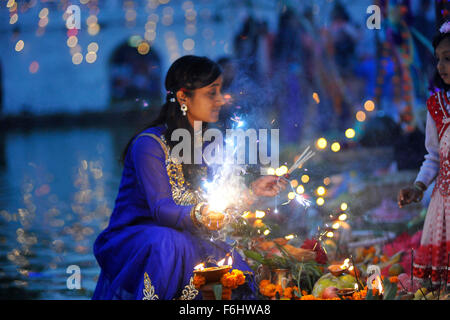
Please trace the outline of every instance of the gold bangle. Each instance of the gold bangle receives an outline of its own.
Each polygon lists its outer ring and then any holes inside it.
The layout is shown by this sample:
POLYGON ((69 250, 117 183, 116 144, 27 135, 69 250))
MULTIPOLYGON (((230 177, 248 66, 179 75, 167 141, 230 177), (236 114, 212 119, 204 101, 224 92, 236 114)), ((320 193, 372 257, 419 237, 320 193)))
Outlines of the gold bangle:
POLYGON ((190 214, 191 219, 196 226, 198 227, 202 227, 201 218, 202 218, 201 211, 202 207, 206 204, 203 202, 201 202, 192 207, 190 214))

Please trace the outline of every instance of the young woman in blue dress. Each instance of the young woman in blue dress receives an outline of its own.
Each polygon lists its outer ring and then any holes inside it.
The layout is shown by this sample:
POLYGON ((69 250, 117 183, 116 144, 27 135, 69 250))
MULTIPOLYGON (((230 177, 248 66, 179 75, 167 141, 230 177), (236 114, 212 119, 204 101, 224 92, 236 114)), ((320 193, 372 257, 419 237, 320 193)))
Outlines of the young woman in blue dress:
MULTIPOLYGON (((172 132, 179 128, 187 129, 194 138, 194 121, 202 121, 204 131, 209 123, 218 122, 221 107, 225 103, 221 91, 222 79, 220 66, 206 57, 184 56, 175 61, 169 69, 165 81, 167 93, 166 102, 156 120, 130 140, 123 153, 124 168, 115 205, 107 228, 101 232, 94 244, 94 253, 101 270, 93 299, 200 299, 201 295, 192 284, 194 266, 208 258, 218 261, 230 253, 229 245, 221 241, 210 241, 209 233, 224 226, 224 213, 211 211, 208 204, 203 202, 196 191, 207 176, 208 169, 206 165, 181 163, 170 157, 170 150, 179 141, 171 141, 172 132)), ((273 197, 286 187, 286 183, 273 176, 262 176, 254 181, 243 195, 243 201, 249 205, 258 197, 273 197)), ((252 271, 239 254, 233 251, 233 267, 245 271, 252 271)), ((256 289, 249 284, 247 292, 251 292, 256 289)))

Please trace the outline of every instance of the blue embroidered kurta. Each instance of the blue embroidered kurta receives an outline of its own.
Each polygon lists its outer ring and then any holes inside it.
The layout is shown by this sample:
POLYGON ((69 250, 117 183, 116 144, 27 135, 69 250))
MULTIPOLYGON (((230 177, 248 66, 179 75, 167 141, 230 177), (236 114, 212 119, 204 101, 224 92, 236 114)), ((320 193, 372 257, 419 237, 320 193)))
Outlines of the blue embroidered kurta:
MULTIPOLYGON (((209 257, 220 261, 231 249, 226 243, 218 241, 211 242, 198 227, 193 224, 190 215, 193 205, 180 205, 181 200, 195 201, 189 195, 184 179, 180 173, 181 165, 173 165, 168 158, 167 146, 161 139, 165 127, 153 127, 144 131, 134 139, 125 158, 123 172, 115 205, 107 228, 101 232, 94 244, 94 254, 101 268, 100 276, 92 299, 136 299, 149 298, 149 281, 145 287, 144 275, 148 275, 152 288, 151 296, 160 299, 179 299, 183 290, 190 282, 194 266, 204 261, 209 257)), ((233 267, 245 271, 252 271, 239 254, 233 253, 233 267)), ((250 290, 254 290, 254 286, 250 285, 250 290)), ((201 298, 201 293, 196 298, 201 298)))

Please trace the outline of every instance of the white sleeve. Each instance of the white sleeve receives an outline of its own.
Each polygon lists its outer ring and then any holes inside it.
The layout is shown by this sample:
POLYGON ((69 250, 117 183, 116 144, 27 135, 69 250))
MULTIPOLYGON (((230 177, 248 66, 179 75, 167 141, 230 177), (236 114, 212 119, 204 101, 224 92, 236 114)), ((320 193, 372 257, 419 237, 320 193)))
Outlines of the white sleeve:
POLYGON ((426 133, 425 142, 425 146, 428 153, 425 155, 425 159, 421 167, 417 177, 415 181, 420 181, 424 183, 427 187, 431 184, 436 177, 439 171, 440 160, 439 157, 439 142, 437 130, 435 122, 431 116, 429 112, 427 112, 426 133))

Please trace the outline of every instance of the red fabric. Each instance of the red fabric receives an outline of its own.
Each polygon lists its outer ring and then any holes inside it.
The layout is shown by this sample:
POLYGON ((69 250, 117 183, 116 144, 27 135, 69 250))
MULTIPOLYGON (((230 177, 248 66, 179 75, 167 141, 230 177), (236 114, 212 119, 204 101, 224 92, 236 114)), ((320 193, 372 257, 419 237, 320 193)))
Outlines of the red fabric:
POLYGON ((445 94, 440 92, 432 95, 427 101, 427 107, 430 114, 436 124, 438 135, 439 133, 439 140, 441 140, 443 134, 446 130, 450 123, 445 124, 443 121, 444 118, 449 116, 444 106, 439 103, 440 101, 445 104, 445 94))
POLYGON ((422 279, 431 278, 434 283, 438 283, 441 277, 443 283, 447 277, 447 283, 450 283, 450 277, 447 276, 448 261, 448 255, 450 252, 450 241, 440 243, 439 245, 432 245, 432 244, 420 246, 417 252, 414 262, 413 273, 414 277, 422 279))

